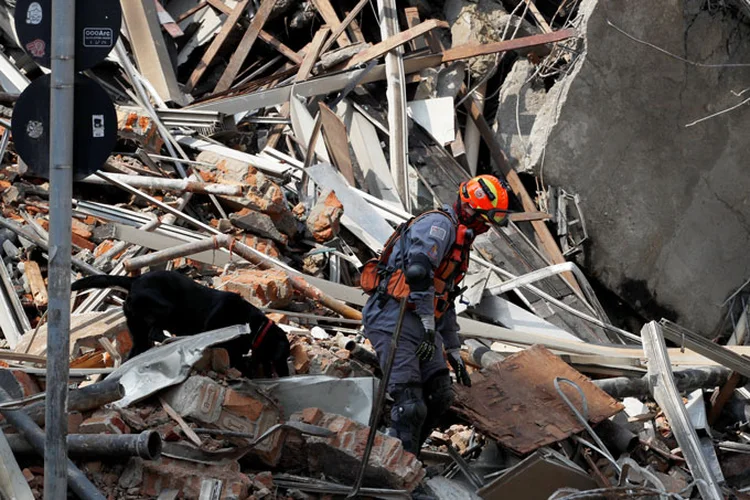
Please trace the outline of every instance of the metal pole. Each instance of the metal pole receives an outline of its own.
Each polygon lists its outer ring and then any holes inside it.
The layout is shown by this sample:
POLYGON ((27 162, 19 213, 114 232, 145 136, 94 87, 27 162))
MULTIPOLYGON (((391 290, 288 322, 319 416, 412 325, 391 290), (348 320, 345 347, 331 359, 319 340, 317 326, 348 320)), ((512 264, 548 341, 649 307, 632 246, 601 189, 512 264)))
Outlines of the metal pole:
POLYGON ((67 387, 69 372, 69 359, 71 260, 71 229, 72 203, 75 58, 75 14, 76 0, 56 0, 51 3, 51 86, 50 109, 50 211, 49 290, 49 313, 47 362, 47 404, 46 408, 44 498, 65 500, 67 496, 67 387))

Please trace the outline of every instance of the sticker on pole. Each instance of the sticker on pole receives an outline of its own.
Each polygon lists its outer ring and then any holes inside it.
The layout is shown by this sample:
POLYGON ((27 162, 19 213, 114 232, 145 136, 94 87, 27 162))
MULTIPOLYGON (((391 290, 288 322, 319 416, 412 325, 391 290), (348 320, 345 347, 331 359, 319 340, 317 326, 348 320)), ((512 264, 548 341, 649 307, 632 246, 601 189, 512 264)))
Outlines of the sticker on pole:
MULTIPOLYGON (((109 96, 100 85, 88 77, 78 74, 75 80, 74 100, 74 122, 70 127, 74 142, 74 159, 73 170, 76 178, 85 177, 100 169, 109 156, 117 141, 117 120, 114 106, 109 96)), ((50 131, 50 75, 45 75, 33 81, 23 92, 16 103, 12 119, 11 128, 17 153, 29 167, 29 172, 41 177, 49 177, 50 131)))
MULTIPOLYGON (((119 36, 122 16, 119 0, 76 0, 76 21, 75 70, 81 71, 92 67, 104 60, 114 47, 119 36)), ((52 0, 16 0, 15 28, 21 44, 35 61, 42 66, 50 69, 51 61, 51 10, 52 0)))

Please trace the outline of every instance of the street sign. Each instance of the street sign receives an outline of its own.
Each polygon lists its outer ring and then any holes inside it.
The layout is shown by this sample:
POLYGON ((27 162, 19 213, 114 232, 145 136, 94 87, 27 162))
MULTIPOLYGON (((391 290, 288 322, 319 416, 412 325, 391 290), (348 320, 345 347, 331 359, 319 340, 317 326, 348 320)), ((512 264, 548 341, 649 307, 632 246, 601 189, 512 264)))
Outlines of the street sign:
MULTIPOLYGON (((105 59, 114 47, 119 36, 122 16, 119 0, 76 0, 76 22, 75 71, 82 71, 90 68, 105 59)), ((51 25, 51 0, 17 0, 15 12, 15 25, 17 34, 22 46, 35 61, 42 66, 50 69, 51 25)))
MULTIPOLYGON (((75 96, 74 125, 72 130, 74 145, 74 174, 76 178, 85 177, 100 169, 109 156, 117 141, 117 117, 111 99, 101 86, 93 80, 78 73, 75 79, 75 96)), ((45 75, 34 80, 20 96, 15 106, 11 126, 16 150, 33 174, 45 178, 49 177, 50 147, 50 75, 45 75)))

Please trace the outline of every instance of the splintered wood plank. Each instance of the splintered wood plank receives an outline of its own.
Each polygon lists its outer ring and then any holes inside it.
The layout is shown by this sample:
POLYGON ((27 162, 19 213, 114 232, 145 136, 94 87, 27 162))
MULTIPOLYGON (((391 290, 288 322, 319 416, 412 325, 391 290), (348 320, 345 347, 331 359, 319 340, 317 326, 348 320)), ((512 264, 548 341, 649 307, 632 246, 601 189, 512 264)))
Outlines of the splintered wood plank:
POLYGON ((262 29, 259 35, 259 39, 271 46, 281 54, 294 63, 300 65, 303 61, 303 57, 298 54, 276 38, 262 29))
MULTIPOLYGON (((366 43, 366 40, 356 19, 352 19, 349 23, 348 29, 355 43, 366 43)), ((347 13, 347 17, 348 17, 350 13, 347 13)))
MULTIPOLYGON (((495 135, 472 96, 464 101, 464 106, 479 130, 482 137, 489 149, 493 160, 502 173, 514 193, 519 199, 525 212, 537 212, 536 206, 515 170, 511 168, 504 152, 500 146, 495 135)), ((536 233, 538 241, 549 260, 554 264, 567 262, 556 241, 543 220, 532 220, 531 223, 536 233)), ((560 275, 576 290, 581 292, 579 285, 571 272, 565 272, 560 275)), ((467 90, 463 83, 459 95, 464 95, 467 90)))
POLYGON ((202 0, 201 2, 192 8, 186 11, 178 17, 175 21, 178 24, 188 18, 205 8, 209 5, 206 0, 202 0))
POLYGON ((48 303, 48 294, 46 285, 39 266, 35 261, 24 261, 24 273, 29 285, 34 303, 38 307, 47 307, 48 303))
MULTIPOLYGON (((369 0, 360 0, 356 6, 348 13, 343 21, 336 27, 332 29, 331 37, 326 42, 321 50, 321 53, 325 53, 338 38, 340 34, 350 26, 355 24, 355 17, 361 12, 362 8, 369 3, 369 0)), ((358 42, 364 42, 364 38, 355 37, 358 42)))
MULTIPOLYGON (((312 2, 319 13, 326 23, 332 30, 336 31, 338 27, 342 24, 329 0, 312 0, 312 2)), ((341 47, 345 47, 352 44, 346 33, 344 32, 345 26, 344 27, 334 41, 341 47)))
MULTIPOLYGON (((524 454, 559 441, 585 429, 557 392, 553 383, 556 377, 566 378, 577 384, 585 395, 588 407, 588 421, 597 423, 623 410, 623 405, 607 394, 586 377, 539 344, 498 362, 482 372, 476 372, 471 375, 472 383, 471 388, 460 385, 454 386, 457 396, 453 408, 484 433, 516 452, 524 454)), ((575 388, 565 383, 560 383, 561 391, 580 409, 580 395, 575 388)))
POLYGON ((362 64, 381 56, 402 45, 438 27, 446 28, 450 27, 446 21, 432 19, 424 22, 414 27, 399 33, 371 47, 360 52, 353 57, 344 65, 344 70, 357 65, 362 64))
POLYGON ((231 14, 233 10, 232 8, 225 4, 223 0, 207 0, 208 4, 227 15, 231 14))
POLYGON ((350 186, 355 187, 356 183, 354 176, 352 163, 349 151, 349 143, 345 124, 329 107, 322 102, 319 102, 320 115, 322 123, 322 128, 325 143, 334 164, 349 183, 350 186))
MULTIPOLYGON (((404 9, 404 12, 408 28, 412 28, 420 24, 421 21, 417 7, 409 7, 404 9)), ((412 50, 418 50, 428 47, 424 37, 418 37, 411 41, 410 44, 412 50)))
POLYGON ((232 85, 243 64, 252 48, 277 1, 278 0, 263 0, 236 50, 233 54, 226 69, 213 92, 216 93, 223 92, 229 89, 232 85))
POLYGON ((454 48, 449 49, 443 52, 442 62, 445 63, 485 55, 527 48, 563 41, 576 35, 575 29, 566 29, 549 33, 514 39, 505 41, 482 44, 464 44, 454 48))
POLYGON ((315 34, 309 48, 306 52, 304 59, 299 69, 295 78, 295 83, 307 80, 310 76, 313 68, 318 59, 327 36, 330 29, 329 25, 324 25, 315 34))
POLYGON ((229 36, 236 26, 238 21, 249 5, 249 0, 240 0, 240 1, 224 23, 220 31, 215 37, 191 75, 186 85, 186 91, 191 92, 195 87, 220 50, 223 46, 229 36))
MULTIPOLYGON (((304 58, 295 77, 295 84, 308 79, 311 73, 312 69, 320 54, 323 44, 327 37, 329 30, 328 26, 324 25, 315 34, 312 41, 306 49, 304 58)), ((276 125, 271 130, 267 139, 266 147, 274 148, 278 142, 284 129, 285 125, 276 125)), ((281 117, 288 118, 290 113, 290 109, 289 100, 282 105, 279 113, 281 117)))
POLYGON ((155 0, 155 4, 156 6, 159 19, 162 26, 170 35, 173 38, 178 38, 184 35, 184 33, 175 21, 165 9, 159 0, 155 0))

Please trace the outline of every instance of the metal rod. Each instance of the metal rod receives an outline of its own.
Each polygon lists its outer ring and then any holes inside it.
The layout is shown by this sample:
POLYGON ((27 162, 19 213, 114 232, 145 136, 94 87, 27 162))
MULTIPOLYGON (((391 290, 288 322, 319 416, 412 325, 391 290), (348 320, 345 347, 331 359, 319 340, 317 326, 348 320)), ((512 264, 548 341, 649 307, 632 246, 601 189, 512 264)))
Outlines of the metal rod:
MULTIPOLYGON (((139 457, 146 460, 155 460, 160 457, 162 448, 162 439, 157 431, 145 431, 139 434, 112 435, 104 434, 73 434, 67 436, 68 453, 72 456, 90 459, 99 458, 104 459, 108 458, 139 457)), ((30 454, 34 453, 33 447, 23 436, 16 434, 7 435, 9 444, 14 454, 30 454)))
POLYGON ((384 405, 387 388, 391 373, 407 307, 407 299, 406 297, 401 300, 398 320, 395 332, 393 334, 386 363, 380 383, 381 385, 378 390, 377 397, 370 413, 368 438, 355 484, 350 492, 346 498, 356 498, 362 485, 375 438, 377 432, 376 428, 381 416, 382 410, 384 405))
MULTIPOLYGON (((130 175, 107 173, 108 177, 116 179, 131 186, 144 189, 154 189, 180 193, 187 191, 202 194, 212 194, 226 196, 243 196, 243 186, 236 185, 209 183, 205 183, 197 181, 191 178, 173 179, 135 175, 130 175)), ((109 182, 94 175, 90 175, 80 180, 80 182, 91 184, 109 185, 109 182)))
POLYGON ((4 433, 0 429, 0 497, 5 498, 11 498, 15 500, 33 500, 34 496, 23 473, 16 460, 10 445, 4 433))
MULTIPOLYGON (((20 432, 40 456, 45 456, 45 433, 22 410, 2 410, 2 414, 8 422, 20 432)), ((64 461, 63 473, 66 477, 62 498, 67 499, 67 486, 69 481, 71 490, 83 500, 104 500, 106 499, 81 471, 67 457, 63 457, 64 461)), ((47 475, 51 473, 45 464, 45 499, 53 497, 58 498, 58 492, 47 490, 47 475)), ((4 389, 0 387, 0 402, 5 402, 13 400, 4 389)), ((63 390, 67 393, 67 381, 62 384, 63 390)), ((63 444, 67 448, 66 443, 63 444)))
POLYGON ((227 235, 219 234, 208 239, 177 246, 125 261, 126 270, 131 271, 165 262, 176 258, 183 257, 211 249, 223 248, 229 250, 262 269, 277 268, 289 274, 293 287, 310 299, 318 301, 323 305, 349 319, 361 320, 362 316, 361 312, 332 297, 311 285, 296 271, 288 267, 227 235))
MULTIPOLYGON (((71 464, 67 458, 67 386, 69 374, 69 353, 71 280, 73 153, 75 63, 75 20, 76 0, 57 0, 51 4, 51 72, 50 121, 50 202, 49 303, 46 424, 44 446, 44 498, 51 500, 65 500, 67 496, 67 473, 71 464)), ((102 497, 87 479, 83 493, 90 487, 96 492, 96 496, 102 497)))
MULTIPOLYGON (((22 237, 30 241, 51 255, 50 244, 46 241, 24 227, 17 224, 3 217, 0 217, 0 226, 10 230, 22 237)), ((71 258, 71 263, 85 273, 91 275, 96 275, 105 274, 104 272, 76 258, 71 258)), ((68 223, 69 229, 72 223, 69 216, 68 223)), ((53 207, 51 195, 50 207, 53 207)))

